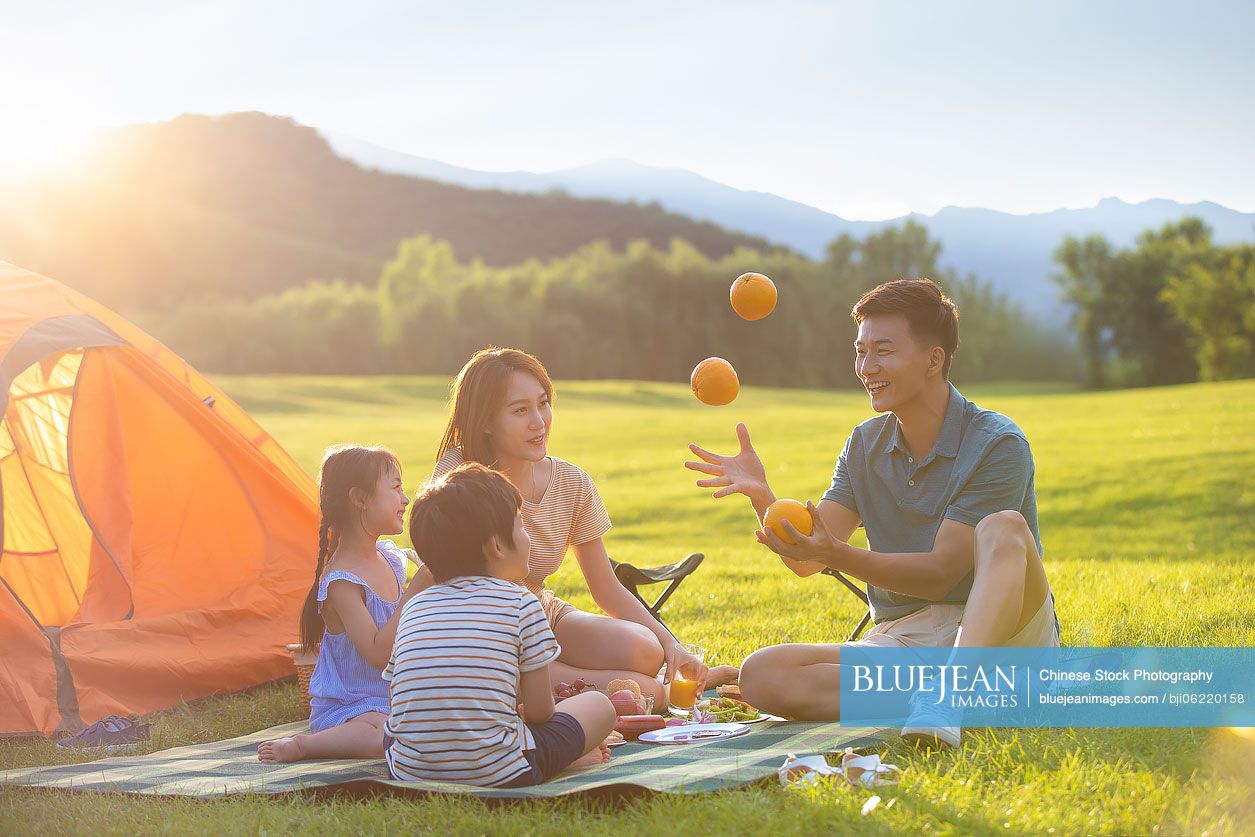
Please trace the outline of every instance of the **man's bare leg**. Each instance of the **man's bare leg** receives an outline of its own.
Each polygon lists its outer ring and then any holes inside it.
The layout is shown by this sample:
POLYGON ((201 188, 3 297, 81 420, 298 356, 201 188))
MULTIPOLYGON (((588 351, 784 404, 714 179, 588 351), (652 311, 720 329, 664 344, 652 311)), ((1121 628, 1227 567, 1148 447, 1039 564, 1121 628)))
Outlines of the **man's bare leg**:
MULTIPOLYGON (((990 647, 1003 645, 1028 623, 1045 602, 1049 589, 1043 566, 1032 533, 1022 515, 1015 511, 1002 511, 985 518, 976 526, 974 544, 974 579, 955 643, 955 647, 990 647)), ((960 745, 961 711, 924 704, 915 705, 902 730, 903 739, 918 745, 932 747, 960 745)))
POLYGON ((765 712, 799 720, 838 720, 840 692, 839 646, 834 644, 787 644, 764 648, 752 653, 741 666, 740 685, 743 700, 765 712))
POLYGON ((975 569, 973 585, 966 604, 956 646, 1002 646, 1030 621, 1045 601, 1049 590, 1044 568, 1031 531, 1022 515, 1015 511, 1002 511, 984 518, 976 527, 974 549, 975 569))

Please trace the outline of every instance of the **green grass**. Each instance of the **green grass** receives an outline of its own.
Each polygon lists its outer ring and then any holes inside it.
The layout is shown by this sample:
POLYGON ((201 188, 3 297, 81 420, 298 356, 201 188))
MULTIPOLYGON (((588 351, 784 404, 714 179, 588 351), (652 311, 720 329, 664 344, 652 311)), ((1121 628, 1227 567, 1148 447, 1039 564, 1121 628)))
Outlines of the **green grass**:
MULTIPOLYGON (((809 832, 862 829, 875 833, 1123 833, 1238 834, 1255 830, 1255 798, 1250 777, 1255 745, 1222 730, 972 730, 958 752, 927 756, 895 746, 889 756, 905 768, 905 779, 866 817, 860 813, 868 794, 841 788, 798 793, 767 786, 690 798, 654 798, 614 807, 568 800, 502 806, 457 799, 355 801, 242 797, 212 803, 0 790, 0 832, 417 831, 437 833, 660 832, 809 832)), ((1065 645, 1253 645, 1255 632, 1255 381, 1104 393, 1015 385, 972 388, 966 395, 1017 420, 1033 445, 1047 571, 1057 595, 1065 645)), ((790 641, 829 642, 843 637, 860 614, 855 599, 826 578, 794 579, 753 538, 754 519, 744 498, 711 501, 682 467, 689 440, 719 451, 731 449, 735 420, 746 420, 778 495, 816 499, 827 486, 835 456, 852 426, 870 415, 865 397, 857 393, 747 389, 731 408, 703 408, 681 386, 627 382, 573 382, 559 385, 552 452, 584 467, 596 479, 616 527, 606 538, 612 556, 639 564, 665 563, 691 551, 705 551, 708 560, 668 603, 665 616, 683 637, 709 647, 717 662, 736 662, 761 645, 790 641)), ((410 487, 427 477, 444 417, 447 380, 430 378, 322 378, 266 376, 220 380, 311 472, 326 445, 337 442, 385 443, 402 455, 410 487)), ((288 682, 155 714, 153 749, 226 737, 302 716, 297 688, 288 682)), ((16 766, 74 760, 45 742, 0 743, 0 764, 16 766)), ((593 607, 572 560, 551 582, 558 593, 581 607, 593 607)))

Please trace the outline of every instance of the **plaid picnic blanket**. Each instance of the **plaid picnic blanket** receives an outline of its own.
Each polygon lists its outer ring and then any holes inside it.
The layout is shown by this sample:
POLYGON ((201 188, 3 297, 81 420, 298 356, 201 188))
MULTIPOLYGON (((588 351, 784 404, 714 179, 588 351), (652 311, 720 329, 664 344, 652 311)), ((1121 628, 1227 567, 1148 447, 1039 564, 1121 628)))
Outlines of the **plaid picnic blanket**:
POLYGON ((543 785, 516 789, 497 789, 442 782, 400 782, 390 778, 383 760, 317 760, 270 766, 257 762, 256 747, 264 741, 309 730, 305 722, 289 723, 227 740, 184 746, 144 755, 111 757, 87 763, 0 771, 0 785, 164 795, 211 797, 235 793, 282 793, 361 783, 400 791, 452 793, 488 798, 522 798, 553 797, 596 791, 648 790, 673 793, 694 793, 735 787, 773 775, 788 753, 808 754, 852 746, 880 744, 876 728, 844 728, 835 723, 766 721, 753 725, 751 732, 738 737, 681 745, 626 744, 615 749, 610 763, 567 773, 543 785))

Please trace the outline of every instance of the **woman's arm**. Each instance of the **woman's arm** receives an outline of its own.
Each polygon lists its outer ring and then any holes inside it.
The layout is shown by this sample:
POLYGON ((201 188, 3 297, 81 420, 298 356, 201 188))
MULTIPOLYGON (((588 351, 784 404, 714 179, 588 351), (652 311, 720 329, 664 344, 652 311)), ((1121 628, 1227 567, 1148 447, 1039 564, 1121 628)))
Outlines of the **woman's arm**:
POLYGON ((654 633, 663 648, 667 666, 666 683, 670 681, 679 664, 690 663, 686 668, 695 669, 692 679, 704 679, 707 668, 678 647, 679 640, 649 612, 647 608, 623 586, 615 575, 602 537, 574 546, 575 555, 591 594, 598 607, 609 616, 642 625, 654 633))
POLYGON ((400 602, 389 620, 377 628, 365 602, 365 594, 361 586, 347 580, 339 579, 333 580, 328 586, 327 604, 334 609, 335 613, 358 652, 374 667, 382 671, 390 659, 400 617, 404 605, 420 588, 413 582, 419 579, 418 575, 405 589, 400 602))

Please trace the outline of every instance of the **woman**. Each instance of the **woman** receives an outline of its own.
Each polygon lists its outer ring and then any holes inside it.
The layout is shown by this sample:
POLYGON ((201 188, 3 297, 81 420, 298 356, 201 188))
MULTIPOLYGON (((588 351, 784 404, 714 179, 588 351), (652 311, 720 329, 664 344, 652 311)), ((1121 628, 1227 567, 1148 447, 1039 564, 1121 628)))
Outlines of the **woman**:
POLYGON ((613 679, 632 679, 661 707, 666 693, 656 677, 665 663, 667 684, 676 670, 691 679, 706 679, 708 685, 735 680, 737 670, 723 665, 711 671, 684 650, 677 639, 616 579, 602 538, 612 526, 594 482, 580 467, 548 454, 547 443, 552 430, 554 387, 546 370, 537 358, 519 350, 494 348, 478 351, 461 370, 451 388, 451 416, 438 450, 434 479, 467 461, 479 462, 503 472, 523 495, 523 522, 532 540, 529 574, 523 583, 537 595, 562 650, 559 660, 549 667, 553 681, 572 682, 579 677, 602 688, 613 679), (544 588, 545 582, 561 565, 571 547, 593 598, 606 616, 584 613, 544 588))

